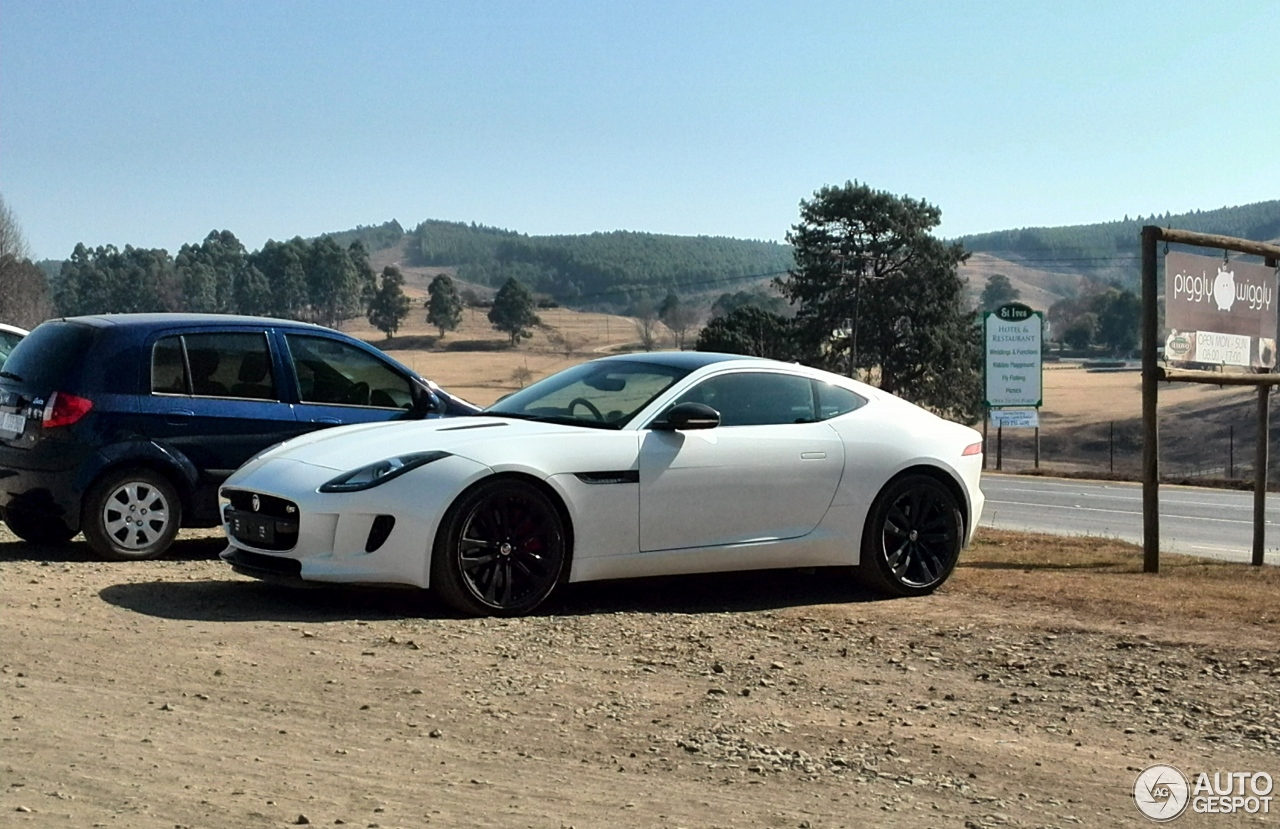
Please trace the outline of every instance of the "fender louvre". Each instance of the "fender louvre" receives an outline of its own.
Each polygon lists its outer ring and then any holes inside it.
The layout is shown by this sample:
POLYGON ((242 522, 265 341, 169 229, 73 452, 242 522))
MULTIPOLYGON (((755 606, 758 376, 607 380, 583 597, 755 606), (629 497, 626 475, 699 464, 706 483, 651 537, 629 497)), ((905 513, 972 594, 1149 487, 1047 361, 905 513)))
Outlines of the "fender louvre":
POLYGON ((585 484, 622 484, 639 482, 639 470, 624 470, 620 471, 580 472, 574 475, 585 484))
POLYGON ((500 422, 496 423, 491 422, 489 423, 467 424, 456 426, 448 426, 440 428, 438 431, 454 431, 468 429, 488 428, 499 427, 504 427, 508 424, 500 422))

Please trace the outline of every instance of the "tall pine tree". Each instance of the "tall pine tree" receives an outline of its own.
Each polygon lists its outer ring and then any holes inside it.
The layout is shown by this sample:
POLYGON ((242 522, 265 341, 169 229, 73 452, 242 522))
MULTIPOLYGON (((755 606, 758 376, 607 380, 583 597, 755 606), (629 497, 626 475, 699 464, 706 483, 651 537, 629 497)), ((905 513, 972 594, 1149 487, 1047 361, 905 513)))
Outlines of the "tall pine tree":
POLYGON ((888 391, 951 417, 970 420, 979 416, 981 400, 981 342, 976 317, 967 306, 958 267, 968 256, 961 245, 944 243, 930 233, 940 223, 942 211, 924 201, 876 190, 852 181, 842 186, 825 186, 801 204, 801 220, 787 235, 795 250, 796 268, 778 284, 785 296, 798 307, 795 323, 798 342, 806 361, 844 373, 851 365, 888 391))

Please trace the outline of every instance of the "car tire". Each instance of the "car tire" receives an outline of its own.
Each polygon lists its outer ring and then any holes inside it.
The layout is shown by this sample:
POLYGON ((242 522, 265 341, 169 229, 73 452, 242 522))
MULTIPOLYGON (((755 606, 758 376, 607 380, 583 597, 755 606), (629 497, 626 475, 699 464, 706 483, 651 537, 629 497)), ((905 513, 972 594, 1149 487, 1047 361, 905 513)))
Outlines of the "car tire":
POLYGON ((509 477, 484 483, 463 494, 448 511, 437 537, 432 556, 430 585, 441 600, 456 610, 467 615, 517 616, 535 609, 557 586, 568 554, 564 523, 556 504, 537 485, 509 477))
POLYGON ((96 482, 87 493, 82 516, 82 530, 91 547, 104 559, 120 561, 155 559, 162 556, 171 545, 181 524, 182 506, 176 490, 164 476, 151 470, 137 468, 112 473, 96 482))
POLYGON ((963 543, 964 527, 963 516, 954 494, 942 483, 929 475, 913 474, 891 481, 873 503, 864 528, 859 576, 865 584, 878 592, 901 597, 925 595, 932 592, 949 578, 955 567, 963 543))
POLYGON ((60 518, 36 515, 31 513, 6 508, 3 513, 3 520, 10 530, 21 539, 30 543, 51 546, 60 546, 65 544, 76 535, 76 531, 71 530, 60 518))

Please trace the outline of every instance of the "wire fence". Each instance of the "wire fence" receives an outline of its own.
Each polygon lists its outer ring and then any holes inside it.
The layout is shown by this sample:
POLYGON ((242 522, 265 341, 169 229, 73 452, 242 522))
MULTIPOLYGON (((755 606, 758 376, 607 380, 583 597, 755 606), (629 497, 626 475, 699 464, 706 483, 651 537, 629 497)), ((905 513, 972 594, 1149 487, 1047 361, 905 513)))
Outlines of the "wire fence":
MULTIPOLYGON (((987 427, 986 468, 990 470, 1055 473, 1139 480, 1142 472, 1143 442, 1140 422, 1134 419, 1108 421, 1083 428, 1043 423, 1039 429, 987 427)), ((1206 480, 1236 482, 1243 486, 1252 484, 1256 459, 1256 422, 1253 407, 1236 422, 1201 424, 1189 429, 1185 423, 1162 423, 1160 439, 1160 473, 1165 480, 1206 480)), ((1269 451, 1268 478, 1274 480, 1280 477, 1280 458, 1269 451)), ((1273 443, 1280 434, 1280 429, 1272 428, 1270 438, 1273 443)))

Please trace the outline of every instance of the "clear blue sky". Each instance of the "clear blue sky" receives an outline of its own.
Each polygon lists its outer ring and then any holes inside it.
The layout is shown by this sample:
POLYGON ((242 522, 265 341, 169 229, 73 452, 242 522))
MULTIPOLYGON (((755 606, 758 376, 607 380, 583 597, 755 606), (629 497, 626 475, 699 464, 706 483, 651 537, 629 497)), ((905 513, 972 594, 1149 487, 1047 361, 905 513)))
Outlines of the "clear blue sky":
POLYGON ((1280 3, 1275 0, 1048 2, 814 2, 546 0, 337 2, 82 0, 0 0, 0 193, 17 218, 36 258, 64 258, 77 242, 177 249, 215 229, 230 229, 252 250, 265 242, 397 219, 408 228, 427 218, 473 221, 534 234, 626 230, 780 240, 798 217, 798 203, 822 186, 852 179, 940 206, 945 237, 1013 227, 1084 223, 1280 199, 1280 3))

